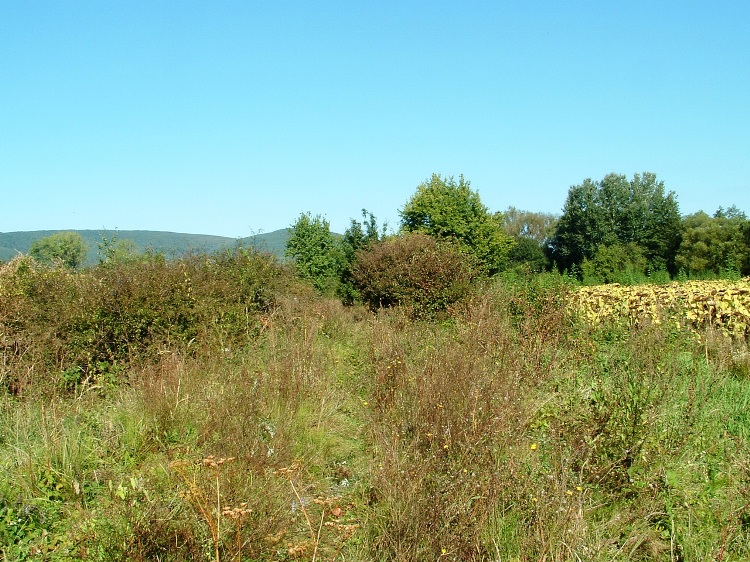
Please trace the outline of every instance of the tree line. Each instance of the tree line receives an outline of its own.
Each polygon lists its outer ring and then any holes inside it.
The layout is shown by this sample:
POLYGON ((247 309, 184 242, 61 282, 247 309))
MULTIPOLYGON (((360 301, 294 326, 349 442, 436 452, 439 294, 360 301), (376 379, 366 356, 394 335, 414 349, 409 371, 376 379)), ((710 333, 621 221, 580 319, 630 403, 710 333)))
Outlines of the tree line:
MULTIPOLYGON (((394 232, 364 209, 360 220, 353 219, 342 236, 331 232, 329 222, 322 215, 301 214, 290 229, 286 252, 298 274, 323 293, 336 294, 348 302, 370 299, 372 306, 404 301, 404 293, 435 292, 439 302, 451 300, 450 275, 461 275, 464 280, 492 276, 508 271, 538 273, 555 270, 589 284, 619 282, 666 281, 671 279, 750 275, 750 219, 735 206, 708 214, 702 211, 682 217, 675 193, 666 189, 653 173, 647 172, 628 177, 612 173, 597 181, 588 179, 570 188, 561 215, 520 210, 514 207, 491 213, 466 178, 445 177, 435 174, 423 181, 399 212, 400 221, 394 232)), ((78 233, 63 232, 38 240, 30 247, 30 254, 39 262, 73 268, 81 267, 88 249, 78 233)), ((140 258, 132 241, 113 238, 100 243, 100 262, 107 263, 135 260, 140 258)))
POLYGON ((391 287, 375 292, 373 304, 390 302, 403 284, 418 283, 435 290, 436 280, 446 276, 449 260, 459 260, 463 276, 492 276, 505 271, 542 272, 555 270, 588 283, 667 281, 671 279, 750 275, 750 222, 744 212, 734 207, 717 210, 712 216, 702 211, 682 217, 675 192, 668 191, 653 173, 647 172, 628 177, 612 173, 597 181, 588 179, 570 188, 561 215, 524 211, 511 207, 501 212, 491 212, 463 175, 457 179, 434 174, 420 185, 399 212, 400 222, 395 232, 388 233, 387 225, 379 226, 375 217, 363 209, 361 221, 353 220, 341 238, 331 232, 329 223, 322 215, 302 214, 292 226, 287 251, 299 274, 321 291, 337 293, 348 301, 372 293, 372 284, 388 276, 391 287), (430 244, 429 252, 408 240, 419 235, 420 245, 430 244), (421 267, 426 278, 409 281, 421 267))

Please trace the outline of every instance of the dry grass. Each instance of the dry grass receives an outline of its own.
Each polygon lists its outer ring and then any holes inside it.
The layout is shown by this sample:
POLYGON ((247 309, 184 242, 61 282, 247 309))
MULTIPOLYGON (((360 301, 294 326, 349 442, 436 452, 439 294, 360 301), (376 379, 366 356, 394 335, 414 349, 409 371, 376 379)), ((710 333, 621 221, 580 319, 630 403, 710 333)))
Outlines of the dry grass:
MULTIPOLYGON (((324 299, 295 284, 278 290, 271 303, 251 310, 233 300, 230 279, 246 279, 232 260, 211 297, 211 275, 197 270, 189 276, 197 310, 194 341, 165 340, 116 372, 100 392, 80 383, 67 391, 31 392, 27 386, 55 373, 34 316, 9 323, 13 311, 40 311, 38 302, 4 300, 2 366, 7 390, 0 409, 0 535, 6 560, 502 560, 529 561, 742 560, 750 558, 748 494, 750 483, 750 392, 742 347, 709 335, 701 345, 655 326, 630 331, 614 326, 593 331, 571 322, 564 312, 565 286, 540 280, 490 286, 440 321, 415 321, 398 308, 377 314, 324 299), (9 385, 33 364, 33 375, 20 386, 9 385), (19 355, 7 341, 11 336, 25 348, 19 355), (208 301, 218 314, 205 316, 208 301)), ((52 300, 51 286, 75 286, 83 281, 41 272, 45 279, 31 284, 48 305, 52 300)), ((184 288, 184 272, 168 277, 184 288)))

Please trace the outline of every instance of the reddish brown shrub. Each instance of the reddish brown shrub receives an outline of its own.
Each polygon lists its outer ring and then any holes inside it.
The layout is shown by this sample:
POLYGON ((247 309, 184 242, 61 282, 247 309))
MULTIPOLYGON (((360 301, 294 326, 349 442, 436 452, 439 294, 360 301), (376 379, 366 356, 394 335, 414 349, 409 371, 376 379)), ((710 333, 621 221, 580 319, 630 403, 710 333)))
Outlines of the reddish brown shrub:
POLYGON ((478 275, 471 257, 462 252, 455 246, 420 233, 411 233, 387 239, 358 252, 353 270, 354 282, 362 300, 372 309, 399 305, 407 308, 411 315, 417 317, 431 317, 444 312, 452 305, 464 299, 470 294, 473 282, 478 275))

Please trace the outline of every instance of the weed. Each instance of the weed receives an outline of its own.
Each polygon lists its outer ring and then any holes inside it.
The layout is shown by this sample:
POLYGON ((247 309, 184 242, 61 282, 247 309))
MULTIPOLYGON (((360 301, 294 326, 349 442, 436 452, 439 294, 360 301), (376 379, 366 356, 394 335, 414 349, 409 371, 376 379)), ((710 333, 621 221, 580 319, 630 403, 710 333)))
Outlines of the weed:
POLYGON ((570 280, 558 275, 508 276, 483 283, 450 304, 438 290, 418 315, 407 306, 372 311, 339 304, 289 280, 283 267, 262 256, 240 250, 214 256, 115 262, 76 272, 42 268, 30 260, 16 260, 0 269, 0 553, 7 560, 424 560, 611 561, 750 560, 750 391, 747 384, 747 343, 708 329, 695 339, 669 322, 606 323, 593 328, 567 315, 570 280))

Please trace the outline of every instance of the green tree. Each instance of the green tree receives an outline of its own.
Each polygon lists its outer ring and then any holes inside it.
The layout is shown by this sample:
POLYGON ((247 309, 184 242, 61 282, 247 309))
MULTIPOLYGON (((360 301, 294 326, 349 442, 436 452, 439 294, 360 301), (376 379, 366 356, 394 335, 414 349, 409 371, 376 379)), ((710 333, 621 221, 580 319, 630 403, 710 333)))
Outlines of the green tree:
POLYGON ((746 234, 750 231, 750 223, 745 214, 734 207, 725 210, 720 208, 712 217, 702 211, 695 213, 684 218, 682 226, 682 240, 676 256, 676 266, 688 275, 719 274, 726 271, 733 271, 745 275, 750 274, 750 245, 746 234))
POLYGON ((562 215, 557 223, 550 245, 551 256, 561 270, 572 270, 578 268, 584 261, 593 259, 601 246, 608 247, 633 244, 638 246, 646 260, 646 268, 652 271, 665 270, 674 273, 675 265, 674 258, 680 239, 681 216, 674 192, 665 193, 664 183, 657 181, 655 174, 646 172, 642 175, 636 174, 629 182, 624 175, 610 174, 597 183, 588 178, 581 184, 570 188, 562 215))
POLYGON ((482 203, 478 193, 470 188, 470 183, 460 176, 457 183, 453 177, 444 178, 434 173, 431 178, 419 185, 416 192, 400 212, 402 230, 409 232, 419 232, 433 236, 439 239, 446 239, 454 241, 465 251, 474 256, 489 274, 494 274, 507 266, 509 253, 515 242, 503 231, 502 217, 492 215, 482 203))
POLYGON ((135 243, 129 239, 119 239, 114 234, 110 239, 102 235, 102 241, 98 243, 99 257, 99 263, 109 265, 121 263, 133 263, 143 258, 143 254, 140 253, 135 243))
POLYGON ((357 261, 358 253, 363 250, 385 238, 387 230, 387 222, 379 227, 375 215, 362 208, 362 222, 352 219, 349 226, 345 231, 340 241, 340 246, 344 262, 342 267, 340 283, 337 291, 345 304, 351 304, 360 298, 353 274, 353 269, 357 261))
POLYGON ((507 234, 515 239, 519 239, 523 238, 535 240, 540 246, 544 246, 554 234, 558 218, 555 214, 547 213, 533 212, 518 209, 510 205, 507 210, 500 214, 504 230, 507 234))
POLYGON ((379 228, 376 217, 365 209, 361 209, 362 220, 361 222, 351 218, 350 225, 345 231, 341 240, 341 246, 346 261, 349 265, 354 261, 356 252, 384 238, 386 234, 388 225, 385 223, 379 228))
POLYGON ((510 265, 523 267, 534 272, 540 272, 548 269, 549 261, 546 250, 550 239, 554 233, 557 218, 554 214, 525 211, 511 206, 504 212, 495 214, 502 221, 503 229, 516 242, 509 254, 510 265))
POLYGON ((340 243, 330 231, 330 222, 319 215, 313 216, 309 213, 303 213, 290 228, 290 235, 286 245, 286 256, 293 258, 296 269, 300 277, 308 281, 321 292, 333 294, 339 281, 344 265, 344 257, 340 243))
POLYGON ((525 270, 536 273, 540 273, 549 269, 549 260, 543 248, 535 239, 522 236, 515 239, 515 244, 509 253, 509 261, 512 267, 516 267, 520 266, 525 270))
POLYGON ((68 231, 54 234, 34 241, 30 247, 29 254, 38 261, 50 265, 60 265, 71 268, 76 268, 82 265, 87 254, 88 248, 81 235, 76 232, 68 231))

